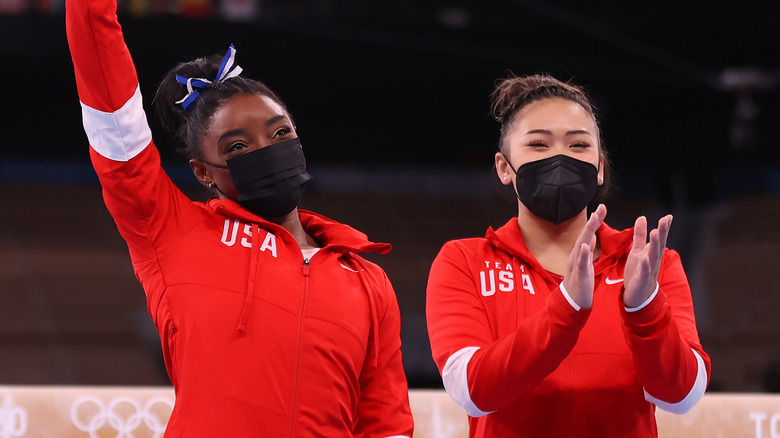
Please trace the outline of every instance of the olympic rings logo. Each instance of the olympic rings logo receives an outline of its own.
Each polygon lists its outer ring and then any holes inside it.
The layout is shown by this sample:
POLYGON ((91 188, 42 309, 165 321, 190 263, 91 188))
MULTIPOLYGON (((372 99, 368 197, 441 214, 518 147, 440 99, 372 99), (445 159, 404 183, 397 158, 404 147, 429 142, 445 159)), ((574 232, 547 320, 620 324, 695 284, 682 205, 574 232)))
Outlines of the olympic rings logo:
POLYGON ((0 406, 0 438, 10 438, 21 437, 25 435, 27 431, 27 414, 26 410, 18 406, 13 406, 13 401, 10 396, 6 393, 2 406, 0 406))
POLYGON ((165 431, 167 420, 173 408, 173 402, 170 398, 159 396, 149 399, 143 407, 138 401, 126 396, 115 397, 107 406, 99 398, 92 396, 82 396, 75 400, 70 411, 72 423, 80 430, 89 433, 90 438, 100 438, 98 431, 112 429, 117 432, 116 438, 135 438, 134 432, 144 429, 142 424, 152 432, 154 438, 160 438, 165 431), (157 405, 164 405, 167 416, 157 416, 153 408, 157 405))

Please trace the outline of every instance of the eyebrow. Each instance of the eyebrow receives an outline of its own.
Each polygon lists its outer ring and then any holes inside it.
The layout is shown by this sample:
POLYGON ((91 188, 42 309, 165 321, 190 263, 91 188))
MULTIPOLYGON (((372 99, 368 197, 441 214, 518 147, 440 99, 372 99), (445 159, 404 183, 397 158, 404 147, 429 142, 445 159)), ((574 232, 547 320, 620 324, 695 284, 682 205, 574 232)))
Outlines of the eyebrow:
MULTIPOLYGON (((225 138, 237 135, 245 135, 246 131, 242 128, 239 128, 227 131, 220 136, 218 140, 220 143, 225 138)), ((272 117, 265 122, 266 127, 270 126, 278 122, 278 121, 286 119, 288 116, 281 114, 272 117)))
MULTIPOLYGON (((548 130, 544 129, 537 129, 526 132, 526 135, 533 134, 537 134, 552 135, 552 132, 548 130)), ((570 131, 567 131, 565 135, 567 136, 578 135, 586 134, 587 135, 591 135, 591 133, 585 130, 574 130, 570 131)))
POLYGON ((224 139, 232 136, 245 134, 247 132, 242 128, 238 128, 236 129, 230 130, 222 134, 216 142, 220 142, 224 139))
POLYGON ((267 127, 276 123, 279 121, 287 118, 287 116, 283 114, 282 114, 272 117, 265 122, 266 127, 267 127))

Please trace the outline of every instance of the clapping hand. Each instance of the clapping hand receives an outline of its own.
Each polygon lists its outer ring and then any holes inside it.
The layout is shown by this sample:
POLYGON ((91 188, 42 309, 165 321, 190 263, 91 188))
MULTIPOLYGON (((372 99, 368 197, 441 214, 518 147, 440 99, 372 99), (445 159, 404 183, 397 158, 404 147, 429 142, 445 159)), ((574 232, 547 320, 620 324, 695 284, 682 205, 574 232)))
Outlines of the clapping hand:
POLYGON ((659 220, 657 229, 652 230, 649 234, 649 243, 647 231, 647 219, 643 216, 638 218, 635 223, 632 248, 628 256, 624 270, 624 287, 623 302, 627 308, 638 307, 650 297, 655 289, 664 251, 672 221, 672 215, 667 215, 659 220))
POLYGON ((578 237, 574 246, 568 257, 564 282, 564 286, 570 297, 581 307, 590 308, 593 302, 594 278, 594 271, 593 262, 596 245, 596 232, 601 225, 607 213, 606 207, 601 203, 592 214, 578 237))

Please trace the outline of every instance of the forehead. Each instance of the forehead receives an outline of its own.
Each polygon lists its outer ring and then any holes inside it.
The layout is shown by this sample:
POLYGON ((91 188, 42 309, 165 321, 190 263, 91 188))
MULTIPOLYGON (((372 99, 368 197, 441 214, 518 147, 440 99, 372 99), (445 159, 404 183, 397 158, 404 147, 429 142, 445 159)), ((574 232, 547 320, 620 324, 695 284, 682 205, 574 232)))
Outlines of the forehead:
POLYGON ((531 130, 538 129, 554 130, 557 126, 571 130, 583 130, 595 132, 595 119, 587 110, 578 103, 567 99, 559 98, 548 98, 529 103, 514 115, 513 120, 514 128, 524 133, 531 130))
POLYGON ((217 109, 212 117, 211 125, 209 131, 212 133, 217 133, 228 130, 248 124, 262 123, 280 116, 287 116, 286 112, 282 106, 269 97, 256 94, 240 94, 231 97, 224 101, 221 106, 217 109))

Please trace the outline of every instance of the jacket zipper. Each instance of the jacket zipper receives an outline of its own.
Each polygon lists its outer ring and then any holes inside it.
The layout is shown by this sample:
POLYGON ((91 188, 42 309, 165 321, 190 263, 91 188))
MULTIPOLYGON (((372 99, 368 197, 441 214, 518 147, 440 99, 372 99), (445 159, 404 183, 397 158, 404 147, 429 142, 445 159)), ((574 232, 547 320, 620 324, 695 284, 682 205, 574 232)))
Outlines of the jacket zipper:
POLYGON ((293 400, 291 412, 290 438, 295 438, 295 427, 297 418, 299 385, 301 361, 302 343, 303 334, 304 316, 306 305, 306 301, 309 285, 310 263, 310 259, 304 259, 302 267, 302 273, 304 277, 304 287, 299 314, 298 337, 298 349, 296 357, 296 368, 293 392, 293 400))

